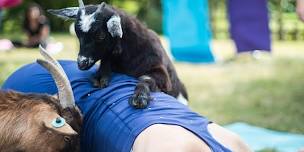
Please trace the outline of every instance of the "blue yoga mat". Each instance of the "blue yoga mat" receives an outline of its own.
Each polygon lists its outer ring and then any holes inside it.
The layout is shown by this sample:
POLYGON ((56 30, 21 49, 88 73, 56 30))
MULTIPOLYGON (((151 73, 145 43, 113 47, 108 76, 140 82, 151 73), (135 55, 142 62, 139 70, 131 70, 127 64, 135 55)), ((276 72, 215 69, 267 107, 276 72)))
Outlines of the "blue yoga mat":
POLYGON ((240 135, 243 140, 252 148, 252 150, 256 151, 268 148, 271 148, 276 150, 280 152, 297 152, 299 149, 304 147, 304 135, 285 132, 276 131, 259 127, 250 125, 245 123, 232 123, 234 124, 227 125, 224 127, 240 135))
POLYGON ((210 45, 211 35, 211 31, 209 25, 208 4, 208 0, 162 0, 163 8, 163 27, 164 33, 168 38, 170 42, 170 45, 173 56, 177 61, 198 62, 205 63, 214 62, 214 58, 211 52, 210 45))

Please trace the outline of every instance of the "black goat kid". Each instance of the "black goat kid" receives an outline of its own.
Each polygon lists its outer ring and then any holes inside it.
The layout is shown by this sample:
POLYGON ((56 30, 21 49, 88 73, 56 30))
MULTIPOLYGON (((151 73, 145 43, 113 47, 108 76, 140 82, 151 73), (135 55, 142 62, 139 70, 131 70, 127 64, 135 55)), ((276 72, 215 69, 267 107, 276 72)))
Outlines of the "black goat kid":
POLYGON ((79 7, 73 7, 56 10, 49 10, 49 12, 65 19, 76 19, 75 30, 80 42, 80 50, 78 58, 78 65, 81 70, 86 70, 90 68, 99 60, 101 60, 101 64, 96 76, 98 86, 103 87, 107 86, 112 71, 127 74, 139 78, 139 82, 136 87, 134 95, 130 99, 130 104, 137 108, 145 108, 151 100, 150 95, 150 91, 163 91, 175 97, 179 97, 187 105, 187 93, 184 86, 179 79, 173 65, 162 46, 158 37, 154 32, 150 30, 135 18, 128 15, 122 11, 104 3, 104 2, 99 5, 90 5, 84 6, 82 0, 79 0, 79 7))

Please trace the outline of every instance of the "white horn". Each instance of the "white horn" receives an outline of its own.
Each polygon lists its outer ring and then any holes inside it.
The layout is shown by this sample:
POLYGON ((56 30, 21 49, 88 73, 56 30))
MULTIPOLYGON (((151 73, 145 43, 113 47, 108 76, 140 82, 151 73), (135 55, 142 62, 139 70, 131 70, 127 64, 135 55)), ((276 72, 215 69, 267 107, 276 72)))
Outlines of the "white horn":
POLYGON ((105 2, 103 2, 99 5, 98 6, 98 7, 96 11, 94 12, 99 13, 101 12, 103 7, 105 6, 105 2))
POLYGON ((56 59, 53 58, 40 44, 39 46, 40 50, 40 54, 48 61, 54 64, 60 69, 62 73, 65 73, 63 69, 56 59))
POLYGON ((62 108, 70 107, 74 107, 75 105, 75 100, 73 94, 72 88, 68 79, 63 69, 57 60, 56 60, 46 52, 46 51, 42 46, 38 46, 40 47, 40 52, 42 55, 46 60, 42 60, 38 59, 37 62, 39 64, 48 70, 51 74, 55 82, 58 89, 58 94, 60 102, 60 104, 64 107, 62 108))
POLYGON ((50 72, 56 84, 58 91, 59 101, 63 108, 71 107, 75 107, 75 102, 73 94, 69 81, 66 79, 65 78, 64 74, 52 63, 48 61, 39 59, 38 58, 36 62, 42 66, 50 72))
POLYGON ((82 0, 78 0, 79 6, 80 11, 81 10, 86 8, 85 7, 84 4, 82 0))

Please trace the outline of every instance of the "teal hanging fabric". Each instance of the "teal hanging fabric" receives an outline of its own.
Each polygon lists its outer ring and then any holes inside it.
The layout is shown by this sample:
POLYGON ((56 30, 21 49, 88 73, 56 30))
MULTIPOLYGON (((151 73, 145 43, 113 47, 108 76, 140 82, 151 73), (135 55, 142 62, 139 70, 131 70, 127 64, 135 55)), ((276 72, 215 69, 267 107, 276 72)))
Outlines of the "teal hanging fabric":
POLYGON ((176 61, 182 61, 200 63, 207 63, 214 62, 214 58, 210 49, 211 33, 209 23, 208 4, 208 0, 162 0, 163 10, 163 27, 164 33, 169 40, 172 53, 176 61))

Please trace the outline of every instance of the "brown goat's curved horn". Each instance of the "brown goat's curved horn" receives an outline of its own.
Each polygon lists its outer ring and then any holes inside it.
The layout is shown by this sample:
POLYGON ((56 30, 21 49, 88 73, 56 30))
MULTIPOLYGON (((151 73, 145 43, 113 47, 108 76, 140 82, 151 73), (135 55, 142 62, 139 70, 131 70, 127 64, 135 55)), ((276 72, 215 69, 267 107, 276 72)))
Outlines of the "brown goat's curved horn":
MULTIPOLYGON (((39 46, 40 50, 40 54, 48 61, 54 64, 59 68, 62 73, 65 73, 63 69, 56 59, 53 58, 40 44, 39 46)), ((64 74, 66 78, 67 79, 66 75, 64 74)))
POLYGON ((80 11, 81 10, 86 8, 85 7, 84 4, 82 0, 78 0, 79 6, 80 11))
MULTIPOLYGON (((62 78, 61 79, 63 80, 60 80, 64 86, 63 92, 59 89, 59 87, 56 82, 56 84, 58 89, 58 93, 60 102, 61 103, 65 101, 70 102, 68 101, 73 102, 73 107, 75 104, 75 99, 74 101, 73 91, 68 79, 68 78, 63 69, 57 60, 52 57, 41 45, 39 45, 40 51, 40 53, 46 60, 47 61, 55 65, 55 68, 58 69, 62 78), (64 93, 66 94, 64 95, 69 97, 69 99, 67 100, 61 97, 60 92, 64 93), (63 83, 66 81, 68 83, 63 83), (72 96, 70 97, 68 96, 72 96)), ((46 69, 49 71, 51 70, 46 69)), ((56 81, 55 78, 54 80, 56 81)))
POLYGON ((75 101, 72 90, 71 86, 67 78, 67 77, 56 65, 49 61, 38 59, 37 58, 37 63, 44 67, 46 69, 50 72, 55 82, 58 89, 58 92, 60 103, 61 104, 63 108, 70 107, 74 107, 75 105, 75 101))

